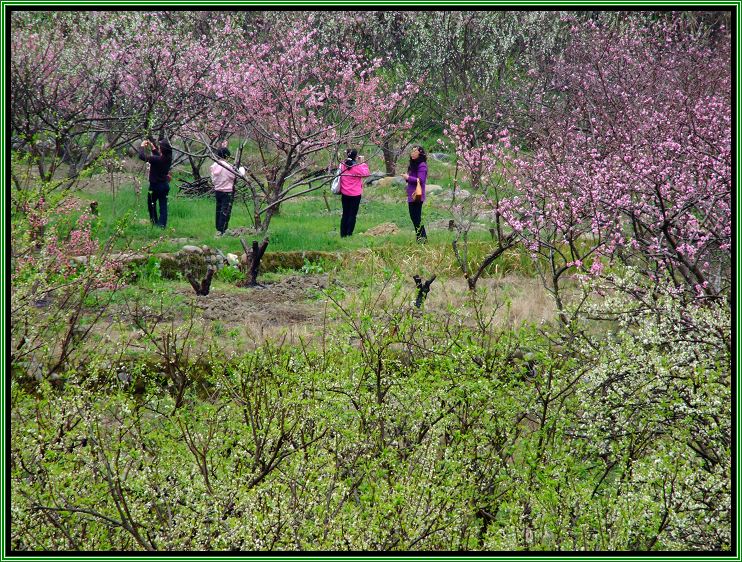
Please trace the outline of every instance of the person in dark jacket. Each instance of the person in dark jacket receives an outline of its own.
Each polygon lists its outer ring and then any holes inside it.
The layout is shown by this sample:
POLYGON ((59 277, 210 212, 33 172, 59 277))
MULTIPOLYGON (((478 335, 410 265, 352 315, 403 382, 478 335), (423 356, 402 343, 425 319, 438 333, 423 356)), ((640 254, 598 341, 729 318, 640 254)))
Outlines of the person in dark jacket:
POLYGON ((418 243, 427 243, 427 238, 425 228, 422 224, 422 208, 426 193, 427 165, 426 161, 427 159, 425 151, 423 147, 419 145, 414 145, 410 154, 410 160, 407 172, 402 174, 407 183, 406 187, 409 212, 415 230, 418 243), (422 193, 418 199, 415 194, 418 178, 420 182, 422 193))
POLYGON ((169 192, 170 170, 172 163, 172 148, 167 139, 160 137, 159 142, 159 147, 155 144, 148 140, 142 142, 139 152, 139 158, 150 164, 149 178, 148 207, 150 219, 153 225, 165 228, 167 224, 167 197, 169 192), (147 156, 145 148, 151 148, 151 153, 147 156))

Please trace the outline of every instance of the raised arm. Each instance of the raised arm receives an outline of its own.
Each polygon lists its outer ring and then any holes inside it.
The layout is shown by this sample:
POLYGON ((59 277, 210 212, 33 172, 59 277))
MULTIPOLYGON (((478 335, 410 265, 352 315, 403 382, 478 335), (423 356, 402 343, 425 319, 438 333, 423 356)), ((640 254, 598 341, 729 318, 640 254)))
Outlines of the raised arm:
POLYGON ((361 163, 354 166, 350 169, 349 175, 357 177, 366 177, 370 176, 369 166, 365 163, 361 163))
POLYGON ((140 159, 147 162, 153 163, 162 162, 163 158, 162 154, 154 150, 150 156, 145 153, 143 148, 140 148, 138 153, 140 159))

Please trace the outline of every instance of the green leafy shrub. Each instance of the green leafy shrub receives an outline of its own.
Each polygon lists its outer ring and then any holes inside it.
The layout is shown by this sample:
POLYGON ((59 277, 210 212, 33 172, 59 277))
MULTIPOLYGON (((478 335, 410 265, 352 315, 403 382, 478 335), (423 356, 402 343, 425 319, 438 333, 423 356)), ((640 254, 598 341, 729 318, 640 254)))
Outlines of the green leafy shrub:
POLYGON ((547 327, 500 331, 483 322, 478 329, 459 324, 464 309, 449 315, 423 314, 406 306, 404 284, 391 282, 389 305, 373 307, 378 295, 370 288, 334 310, 344 321, 316 348, 267 343, 251 353, 227 358, 214 349, 207 363, 196 364, 187 349, 204 344, 187 339, 188 331, 155 333, 163 360, 114 368, 103 353, 89 360, 86 371, 69 372, 61 389, 45 382, 31 390, 11 381, 11 426, 12 546, 19 549, 279 550, 622 550, 729 549, 730 545, 730 421, 729 310, 723 306, 694 310, 668 307, 662 321, 651 313, 620 326, 596 345, 547 327), (697 337, 689 339, 681 327, 683 318, 697 337))
POLYGON ((238 267, 234 266, 227 265, 217 271, 216 275, 215 275, 218 280, 227 283, 234 284, 245 279, 244 273, 240 271, 238 267))

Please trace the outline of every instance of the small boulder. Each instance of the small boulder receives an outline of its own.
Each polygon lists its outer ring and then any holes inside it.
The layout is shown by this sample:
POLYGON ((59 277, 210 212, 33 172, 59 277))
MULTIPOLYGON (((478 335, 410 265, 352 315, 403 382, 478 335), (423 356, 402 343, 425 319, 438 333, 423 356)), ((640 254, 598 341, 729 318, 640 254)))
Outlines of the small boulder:
POLYGON ((186 245, 184 246, 183 246, 181 251, 187 253, 193 253, 202 254, 203 252, 202 248, 201 248, 197 246, 190 245, 186 245))
POLYGON ((400 176, 387 177, 389 176, 377 180, 376 186, 384 188, 389 187, 401 187, 406 186, 406 181, 400 176))
POLYGON ((375 171, 366 179, 365 184, 367 185, 371 185, 383 178, 387 176, 386 175, 385 173, 381 171, 375 171))
POLYGON ((239 262, 240 261, 238 256, 237 255, 232 253, 228 253, 226 256, 227 261, 230 266, 234 266, 234 267, 238 266, 239 262))
POLYGON ((430 156, 437 161, 449 161, 451 158, 451 156, 445 153, 437 152, 435 153, 431 153, 430 156))

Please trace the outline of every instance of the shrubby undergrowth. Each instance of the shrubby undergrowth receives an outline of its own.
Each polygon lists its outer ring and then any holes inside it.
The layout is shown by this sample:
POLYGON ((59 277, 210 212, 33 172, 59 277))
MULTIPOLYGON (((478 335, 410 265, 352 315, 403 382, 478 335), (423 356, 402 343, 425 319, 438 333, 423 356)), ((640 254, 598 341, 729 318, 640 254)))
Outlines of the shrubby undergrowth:
POLYGON ((189 342, 181 333, 152 333, 152 344, 162 351, 160 362, 113 365, 103 356, 91 358, 86 369, 65 373, 63 385, 12 380, 12 547, 17 549, 434 550, 621 550, 728 549, 730 545, 730 315, 727 303, 691 308, 671 305, 623 320, 613 332, 597 340, 579 331, 581 320, 574 320, 571 332, 546 326, 500 332, 485 321, 473 328, 460 324, 464 314, 424 315, 396 301, 381 310, 372 308, 371 292, 353 307, 336 308, 345 321, 328 332, 319 348, 266 345, 245 356, 227 358, 212 350, 206 360, 183 362, 189 342))
MULTIPOLYGON (((731 224, 731 12, 374 12, 322 15, 293 12, 14 12, 11 27, 11 128, 10 543, 12 550, 514 550, 585 551, 731 550, 731 224), (137 288, 123 271, 128 255, 112 251, 116 237, 125 238, 131 214, 109 226, 103 211, 116 218, 116 193, 132 142, 161 133, 169 136, 195 179, 223 142, 248 169, 237 184, 255 233, 268 231, 274 213, 300 214, 287 200, 324 187, 343 149, 357 144, 391 175, 404 165, 405 146, 421 142, 452 180, 449 210, 426 202, 428 218, 448 219, 450 253, 438 241, 413 249, 400 238, 364 253, 347 254, 341 266, 305 261, 301 273, 328 275, 312 298, 325 301, 321 335, 297 344, 271 341, 240 355, 225 351, 221 310, 205 331, 198 326, 195 300, 185 321, 154 257, 137 267, 137 288), (558 311, 550 324, 502 326, 507 294, 484 295, 479 278, 514 271, 541 278, 558 311), (434 292, 453 269, 462 271, 470 294, 415 306, 409 275, 437 278, 434 292), (112 196, 89 204, 70 196, 82 178, 106 170, 112 196), (431 152, 439 132, 450 154, 431 152)), ((325 226, 302 216, 295 233, 272 230, 286 244, 306 244, 320 230, 327 248, 338 248, 325 226)), ((193 205, 169 245, 201 229, 193 205)), ((246 271, 223 268, 216 282, 236 282, 246 271)), ((202 299, 208 286, 190 281, 202 299)))

